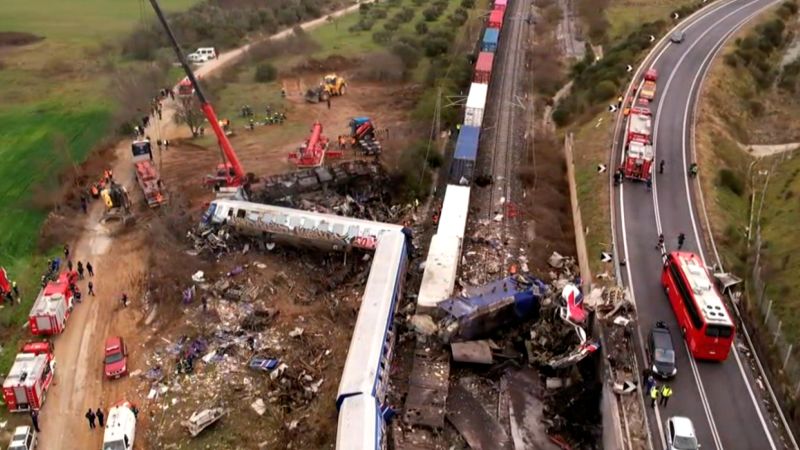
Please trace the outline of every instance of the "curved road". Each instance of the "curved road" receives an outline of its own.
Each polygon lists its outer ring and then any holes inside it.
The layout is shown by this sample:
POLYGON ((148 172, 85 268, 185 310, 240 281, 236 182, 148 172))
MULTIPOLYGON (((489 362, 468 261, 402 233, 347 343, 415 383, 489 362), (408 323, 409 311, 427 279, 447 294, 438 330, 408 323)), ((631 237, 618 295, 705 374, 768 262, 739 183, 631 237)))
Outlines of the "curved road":
MULTIPOLYGON (((658 233, 665 234, 667 251, 677 249, 677 234, 684 232, 687 237, 684 248, 702 255, 710 267, 716 262, 714 249, 703 249, 702 227, 703 211, 697 208, 697 191, 687 175, 687 169, 693 160, 693 114, 702 81, 717 51, 733 33, 769 6, 776 4, 777 0, 733 0, 716 2, 679 25, 679 29, 685 30, 686 38, 682 44, 663 43, 643 66, 656 68, 659 73, 657 97, 650 107, 654 114, 654 136, 655 161, 665 160, 665 174, 654 176, 653 190, 649 193, 643 184, 627 182, 614 193, 616 250, 628 263, 621 268, 622 281, 631 290, 638 311, 640 343, 657 320, 663 320, 670 326, 677 352, 678 376, 669 383, 675 392, 667 407, 651 410, 647 401, 648 417, 655 449, 663 448, 664 424, 669 416, 678 415, 690 417, 696 428, 698 438, 704 449, 773 449, 796 448, 794 442, 785 440, 783 422, 766 408, 774 411, 768 392, 753 380, 756 376, 747 358, 736 347, 746 344, 740 329, 730 357, 722 364, 696 361, 690 358, 669 303, 660 285, 661 255, 655 248, 658 233)), ((618 141, 622 145, 621 130, 618 141)))

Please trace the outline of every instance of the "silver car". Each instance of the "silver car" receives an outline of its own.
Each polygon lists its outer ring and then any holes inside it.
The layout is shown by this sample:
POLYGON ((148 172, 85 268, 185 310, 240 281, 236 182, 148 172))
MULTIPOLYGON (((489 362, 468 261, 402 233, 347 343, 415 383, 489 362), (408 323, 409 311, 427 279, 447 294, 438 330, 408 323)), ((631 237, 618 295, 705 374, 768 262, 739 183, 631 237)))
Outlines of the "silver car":
POLYGON ((685 38, 685 32, 682 30, 678 30, 676 31, 670 35, 670 41, 673 43, 678 44, 683 42, 685 38))
POLYGON ((689 418, 678 416, 673 416, 667 420, 665 432, 668 450, 698 450, 700 446, 696 438, 695 430, 693 424, 689 418))

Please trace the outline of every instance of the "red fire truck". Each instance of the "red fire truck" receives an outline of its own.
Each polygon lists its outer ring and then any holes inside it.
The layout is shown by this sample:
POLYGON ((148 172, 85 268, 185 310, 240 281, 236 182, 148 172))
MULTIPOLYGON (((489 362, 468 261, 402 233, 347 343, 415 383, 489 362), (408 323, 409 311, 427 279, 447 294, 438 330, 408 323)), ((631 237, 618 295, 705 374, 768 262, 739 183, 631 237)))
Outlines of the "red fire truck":
POLYGON ((653 100, 656 94, 656 82, 658 75, 656 70, 651 68, 645 72, 644 77, 644 81, 640 91, 640 97, 649 100, 653 100))
POLYGON ((49 282, 40 292, 29 315, 29 326, 33 335, 54 335, 62 332, 73 307, 73 290, 78 276, 76 271, 61 273, 56 281, 49 282))
POLYGON ((642 106, 636 106, 632 108, 628 117, 628 124, 626 136, 626 156, 622 168, 625 177, 629 179, 633 179, 645 181, 650 179, 654 154, 651 142, 652 118, 649 108, 642 106))
POLYGON ((50 342, 35 342, 25 344, 20 352, 16 357, 13 365, 8 375, 3 382, 3 399, 10 412, 15 412, 33 410, 39 410, 45 401, 46 393, 53 381, 55 369, 55 361, 50 342))

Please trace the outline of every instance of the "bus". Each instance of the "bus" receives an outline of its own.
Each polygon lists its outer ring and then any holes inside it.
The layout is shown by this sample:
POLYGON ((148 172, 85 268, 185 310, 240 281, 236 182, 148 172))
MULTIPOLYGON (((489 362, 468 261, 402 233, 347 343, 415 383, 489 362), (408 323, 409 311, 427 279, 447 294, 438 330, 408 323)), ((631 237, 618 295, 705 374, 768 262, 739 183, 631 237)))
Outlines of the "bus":
POLYGON ((692 356, 697 359, 719 361, 723 361, 727 358, 733 343, 735 328, 730 315, 707 269, 698 255, 690 252, 675 251, 668 254, 664 260, 661 282, 669 300, 692 356))

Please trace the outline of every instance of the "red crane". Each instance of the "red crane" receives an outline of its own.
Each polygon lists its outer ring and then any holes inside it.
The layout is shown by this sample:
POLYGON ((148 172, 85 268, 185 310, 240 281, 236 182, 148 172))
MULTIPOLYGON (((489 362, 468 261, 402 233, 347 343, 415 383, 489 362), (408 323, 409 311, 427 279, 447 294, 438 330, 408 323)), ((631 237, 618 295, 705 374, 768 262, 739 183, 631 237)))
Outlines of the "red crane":
POLYGON ((213 108, 205 96, 192 70, 187 61, 183 52, 166 20, 157 0, 149 0, 159 20, 165 29, 177 55, 180 63, 186 74, 200 102, 202 110, 217 137, 225 162, 218 165, 216 174, 207 177, 206 182, 215 186, 238 187, 245 183, 247 177, 239 160, 230 142, 224 132, 213 108))
POLYGON ((326 156, 331 157, 342 157, 342 151, 333 150, 329 149, 329 140, 322 134, 323 130, 322 124, 317 121, 312 126, 310 136, 300 148, 288 155, 288 159, 298 167, 303 168, 318 167, 322 165, 326 156))

